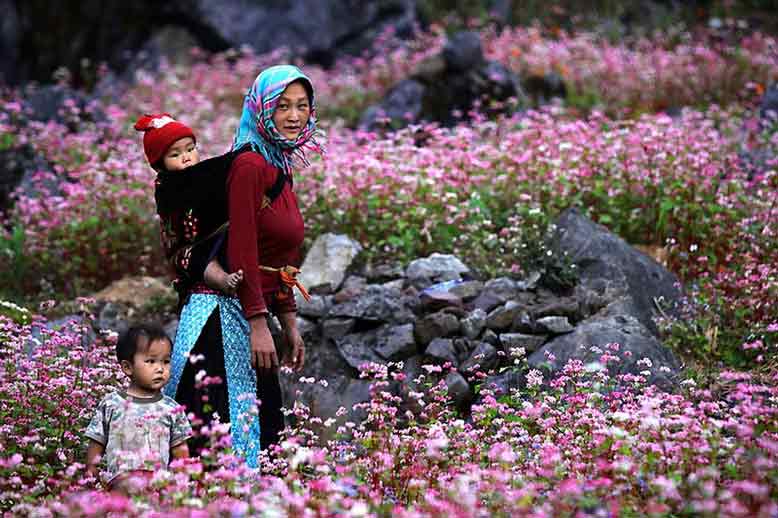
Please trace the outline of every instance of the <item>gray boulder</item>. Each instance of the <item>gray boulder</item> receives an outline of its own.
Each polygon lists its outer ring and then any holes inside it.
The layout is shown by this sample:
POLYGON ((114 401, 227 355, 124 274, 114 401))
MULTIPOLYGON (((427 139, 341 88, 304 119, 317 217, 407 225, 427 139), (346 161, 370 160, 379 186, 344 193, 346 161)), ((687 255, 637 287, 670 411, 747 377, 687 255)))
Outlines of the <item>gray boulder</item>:
POLYGON ((559 372, 570 359, 578 359, 586 364, 599 361, 602 352, 592 351, 592 346, 604 351, 607 344, 620 344, 619 354, 622 358, 619 362, 608 364, 608 370, 612 376, 626 373, 637 374, 643 371, 650 370, 647 383, 656 385, 665 390, 672 390, 681 371, 681 365, 676 356, 667 348, 636 318, 626 315, 604 317, 597 316, 579 324, 573 332, 552 339, 528 358, 528 362, 531 368, 538 368, 542 365, 549 365, 551 374, 559 372), (651 361, 651 367, 637 364, 645 358, 651 361), (552 363, 547 362, 546 353, 552 353, 555 359, 552 363), (629 357, 623 356, 626 351, 630 353, 629 357))
POLYGON ((454 366, 458 366, 459 362, 457 357, 457 353, 452 339, 442 338, 436 338, 426 347, 425 354, 437 362, 442 363, 449 362, 454 366))
POLYGON ((606 283, 607 288, 618 294, 623 303, 623 309, 626 313, 635 317, 653 333, 658 336, 658 329, 653 319, 657 312, 654 302, 662 299, 671 313, 682 297, 679 279, 649 256, 628 245, 625 241, 582 215, 578 210, 573 208, 565 211, 557 218, 553 245, 554 251, 559 254, 567 253, 579 268, 581 283, 585 285, 606 283))
POLYGON ((414 331, 417 343, 422 347, 426 347, 434 338, 451 336, 458 332, 460 327, 459 321, 456 316, 444 311, 440 311, 426 316, 416 321, 414 331))
MULTIPOLYGON (((300 269, 299 280, 310 292, 331 293, 337 290, 343 281, 347 270, 362 249, 361 245, 347 236, 326 233, 317 237, 307 255, 300 269)), ((298 301, 298 305, 302 305, 305 301, 298 301)))
POLYGON ((413 79, 404 79, 389 90, 380 104, 375 104, 368 107, 362 115, 359 122, 360 127, 375 129, 386 127, 397 129, 406 125, 408 120, 417 120, 421 117, 423 108, 422 102, 424 91, 424 85, 413 79))
POLYGON ((460 323, 461 330, 464 336, 471 339, 474 339, 478 337, 486 324, 486 314, 483 310, 476 308, 466 317, 460 323))
POLYGON ((398 290, 377 285, 369 285, 361 295, 341 304, 336 304, 332 306, 327 316, 330 317, 353 318, 375 322, 401 324, 412 322, 414 318, 413 314, 406 304, 405 297, 398 290))
POLYGON ((453 371, 446 376, 445 381, 449 395, 457 407, 462 408, 466 407, 471 402, 473 394, 467 381, 460 373, 453 371))
POLYGON ((495 330, 506 330, 510 328, 514 321, 516 319, 524 312, 526 312, 526 306, 514 301, 510 300, 506 304, 495 309, 487 315, 485 326, 490 329, 495 330))
POLYGON ((387 360, 393 361, 404 360, 416 354, 417 350, 416 342, 414 336, 414 327, 411 323, 407 324, 386 327, 383 332, 378 335, 375 350, 378 355, 387 360))
POLYGON ((406 269, 406 277, 409 282, 419 289, 430 286, 431 284, 461 279, 463 275, 470 275, 470 269, 455 256, 448 254, 433 253, 426 258, 417 259, 411 262, 406 269))

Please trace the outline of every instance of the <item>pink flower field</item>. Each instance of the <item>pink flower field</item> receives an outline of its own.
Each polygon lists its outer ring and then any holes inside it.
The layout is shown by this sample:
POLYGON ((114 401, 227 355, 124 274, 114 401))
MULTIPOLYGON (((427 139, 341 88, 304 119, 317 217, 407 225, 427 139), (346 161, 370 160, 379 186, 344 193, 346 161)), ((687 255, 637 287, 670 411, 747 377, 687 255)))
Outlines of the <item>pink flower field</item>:
POLYGON ((125 383, 113 357, 113 336, 92 333, 89 300, 78 299, 82 317, 51 331, 46 325, 46 299, 61 303, 89 294, 126 275, 164 274, 153 202, 153 176, 131 124, 141 112, 168 111, 195 128, 202 157, 229 149, 244 92, 261 67, 286 59, 284 52, 259 57, 248 52, 206 56, 194 51, 195 65, 138 73, 134 87, 113 99, 96 99, 84 112, 69 104, 65 123, 31 121, 18 92, 0 93, 0 151, 28 149, 49 165, 34 174, 35 191, 17 191, 15 205, 0 218, 0 509, 11 516, 515 517, 778 517, 778 124, 758 119, 759 94, 778 77, 778 48, 774 39, 757 33, 734 42, 715 38, 715 34, 657 34, 654 38, 614 45, 590 33, 553 35, 539 28, 482 29, 486 55, 525 76, 558 73, 572 93, 567 105, 556 103, 494 118, 476 112, 459 126, 414 125, 393 133, 370 133, 352 128, 360 113, 444 45, 442 28, 405 44, 386 34, 376 55, 340 62, 331 70, 301 64, 316 86, 328 153, 294 178, 310 240, 327 231, 349 234, 364 246, 367 260, 400 264, 434 252, 454 253, 483 277, 526 274, 539 260, 533 247, 563 208, 575 206, 631 243, 664 249, 668 267, 686 283, 688 299, 681 319, 661 321, 665 342, 684 359, 688 368, 679 393, 667 394, 646 385, 644 376, 609 378, 604 367, 621 359, 618 343, 596 351, 598 363, 569 363, 555 380, 536 370, 526 391, 496 396, 484 385, 472 416, 460 416, 446 396, 443 368, 430 366, 424 379, 403 380, 402 365, 368 365, 362 374, 374 381, 366 421, 337 428, 334 441, 319 441, 316 431, 334 425, 310 417, 305 406, 294 405, 298 428, 288 431, 287 440, 263 459, 261 472, 251 472, 232 457, 225 427, 208 430, 213 446, 205 457, 176 462, 153 478, 154 491, 131 498, 102 492, 84 475, 84 427, 101 396, 125 383), (392 380, 430 388, 430 393, 412 392, 414 404, 399 400, 387 387, 392 380), (766 156, 758 168, 748 166, 748 156, 766 156))

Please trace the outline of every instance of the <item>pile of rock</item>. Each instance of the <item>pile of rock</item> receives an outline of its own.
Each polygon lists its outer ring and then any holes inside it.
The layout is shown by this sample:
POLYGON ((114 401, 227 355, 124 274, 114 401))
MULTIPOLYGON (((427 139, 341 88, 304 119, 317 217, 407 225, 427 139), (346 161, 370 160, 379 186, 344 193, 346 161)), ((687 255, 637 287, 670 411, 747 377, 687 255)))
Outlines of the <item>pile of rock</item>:
POLYGON ((598 361, 597 349, 617 342, 622 352, 630 351, 621 362, 609 366, 612 374, 649 372, 648 381, 671 390, 681 367, 677 359, 658 339, 653 317, 660 299, 669 312, 681 296, 677 278, 658 263, 572 209, 564 213, 557 222, 555 253, 568 253, 580 270, 581 282, 566 294, 555 293, 538 284, 538 274, 520 281, 503 277, 483 282, 474 278, 469 268, 454 256, 437 254, 411 262, 406 268, 386 266, 354 268, 349 262, 359 251, 359 245, 342 236, 322 235, 317 241, 301 269, 314 296, 310 302, 299 301, 299 323, 308 347, 309 356, 304 372, 285 377, 282 384, 287 402, 298 400, 308 405, 316 417, 333 417, 341 405, 350 412, 341 419, 359 420, 361 415, 351 407, 370 398, 370 382, 359 377, 359 368, 368 362, 383 364, 402 361, 406 381, 390 383, 391 392, 401 396, 420 389, 413 382, 426 363, 443 366, 443 375, 454 402, 466 412, 475 397, 474 386, 481 382, 502 391, 525 384, 523 372, 510 371, 484 379, 479 373, 510 365, 515 355, 526 355, 530 368, 543 368, 548 378, 562 368, 569 359, 579 359, 587 363, 598 361), (316 264, 326 265, 330 272, 325 276, 316 264), (326 385, 309 381, 326 379, 326 385))

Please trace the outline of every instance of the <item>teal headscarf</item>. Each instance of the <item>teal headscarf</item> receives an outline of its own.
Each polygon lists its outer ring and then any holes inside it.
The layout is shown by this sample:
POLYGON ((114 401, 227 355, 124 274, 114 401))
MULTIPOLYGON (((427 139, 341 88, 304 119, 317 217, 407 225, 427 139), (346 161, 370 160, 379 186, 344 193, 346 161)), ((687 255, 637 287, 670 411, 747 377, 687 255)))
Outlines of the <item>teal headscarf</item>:
POLYGON ((316 139, 316 115, 315 100, 311 81, 298 67, 290 65, 277 65, 266 69, 259 74, 245 96, 241 118, 233 144, 233 149, 237 149, 249 143, 253 150, 263 155, 266 161, 287 174, 291 173, 293 157, 297 157, 304 166, 310 165, 305 155, 307 149, 321 153, 322 149, 316 139), (302 81, 310 97, 310 117, 306 126, 294 140, 289 140, 278 131, 272 119, 281 95, 288 85, 295 81, 302 81))

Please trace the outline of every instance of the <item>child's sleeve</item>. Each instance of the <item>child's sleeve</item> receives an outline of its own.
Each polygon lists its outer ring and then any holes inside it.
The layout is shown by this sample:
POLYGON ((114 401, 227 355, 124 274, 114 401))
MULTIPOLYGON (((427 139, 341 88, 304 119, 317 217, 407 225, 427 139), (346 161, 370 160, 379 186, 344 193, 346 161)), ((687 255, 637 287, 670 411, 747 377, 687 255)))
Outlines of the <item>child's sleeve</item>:
POLYGON ((105 446, 107 443, 109 427, 109 419, 107 415, 107 408, 106 399, 103 399, 98 406, 84 434, 87 438, 91 439, 105 446))
POLYGON ((191 426, 183 406, 178 406, 171 413, 170 448, 172 448, 184 442, 193 435, 191 426))

